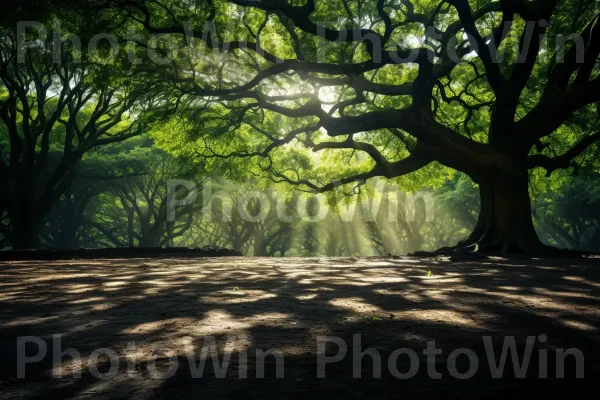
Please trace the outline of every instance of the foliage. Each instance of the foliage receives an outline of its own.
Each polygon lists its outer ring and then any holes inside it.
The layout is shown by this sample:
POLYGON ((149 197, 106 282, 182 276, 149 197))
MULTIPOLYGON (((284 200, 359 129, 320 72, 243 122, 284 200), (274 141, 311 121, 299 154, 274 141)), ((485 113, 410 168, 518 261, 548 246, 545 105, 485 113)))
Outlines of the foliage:
POLYGON ((460 244, 469 248, 550 253, 538 238, 553 246, 598 250, 598 159, 600 133, 596 133, 600 95, 600 30, 595 29, 600 17, 594 0, 475 1, 351 0, 173 0, 85 0, 70 9, 65 2, 25 1, 15 10, 15 16, 35 12, 49 33, 29 48, 22 63, 16 62, 18 48, 13 18, 1 19, 0 72, 0 234, 15 247, 32 246, 71 247, 90 246, 229 246, 253 255, 311 255, 397 254, 460 244), (102 28, 119 37, 137 37, 115 58, 105 44, 94 54, 63 45, 60 59, 56 63, 51 25, 58 23, 79 33, 85 43, 102 28), (176 209, 174 221, 167 218, 168 182, 174 179, 191 179, 202 191, 196 203, 176 209), (204 183, 213 181, 224 195, 208 211, 203 202, 210 196, 204 183), (315 222, 319 207, 312 195, 326 192, 327 216, 315 222), (278 214, 280 207, 289 212, 303 207, 309 214, 285 220, 278 214), (435 205, 404 195, 411 192, 433 196, 435 205), (89 25, 83 16, 92 8, 98 17, 89 25), (255 223, 244 218, 244 212, 265 217, 255 223), (260 190, 264 195, 247 198, 248 191, 260 190), (563 40, 570 33, 579 33, 579 40, 563 40), (381 193, 378 179, 385 179, 387 189, 381 193), (345 219, 348 210, 355 210, 352 220, 345 219), (401 193, 396 202, 388 194, 401 193))

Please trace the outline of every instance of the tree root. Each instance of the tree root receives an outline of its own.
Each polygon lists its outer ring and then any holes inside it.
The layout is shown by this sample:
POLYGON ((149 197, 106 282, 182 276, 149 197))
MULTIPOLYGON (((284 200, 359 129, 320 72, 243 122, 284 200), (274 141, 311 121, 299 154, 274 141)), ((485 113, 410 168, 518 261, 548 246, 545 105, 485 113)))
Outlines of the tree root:
POLYGON ((600 255, 600 254, 590 252, 566 249, 561 249, 538 242, 529 243, 502 241, 500 242, 493 242, 468 244, 460 243, 456 246, 452 247, 444 247, 432 252, 420 251, 408 254, 408 256, 423 258, 430 258, 442 256, 449 256, 451 261, 463 261, 487 259, 491 256, 497 256, 509 258, 570 258, 577 259, 600 255))

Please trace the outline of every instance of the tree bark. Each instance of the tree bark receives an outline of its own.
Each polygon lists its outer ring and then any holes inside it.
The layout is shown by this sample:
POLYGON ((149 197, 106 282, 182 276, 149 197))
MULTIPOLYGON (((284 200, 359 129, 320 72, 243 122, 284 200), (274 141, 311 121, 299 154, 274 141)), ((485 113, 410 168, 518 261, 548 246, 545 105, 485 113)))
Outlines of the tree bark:
POLYGON ((549 252, 552 248, 543 244, 539 239, 533 223, 527 171, 517 174, 512 174, 496 171, 478 180, 480 191, 481 209, 478 221, 470 237, 465 241, 459 244, 459 247, 485 252, 498 253, 523 253, 528 254, 549 252))
POLYGON ((31 214, 27 213, 23 208, 19 212, 19 216, 13 219, 13 225, 12 248, 18 250, 39 249, 41 246, 41 225, 33 213, 31 214))

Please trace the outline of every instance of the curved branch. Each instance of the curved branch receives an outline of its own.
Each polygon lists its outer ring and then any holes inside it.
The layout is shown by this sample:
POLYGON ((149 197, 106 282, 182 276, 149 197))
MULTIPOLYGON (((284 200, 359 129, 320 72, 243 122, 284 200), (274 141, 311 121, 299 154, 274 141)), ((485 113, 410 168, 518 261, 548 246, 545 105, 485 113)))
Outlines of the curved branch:
POLYGON ((379 165, 389 165, 388 161, 378 149, 374 146, 368 143, 360 142, 352 140, 350 136, 349 139, 345 141, 341 142, 325 142, 319 143, 312 147, 313 152, 317 152, 326 149, 352 149, 362 151, 366 153, 379 165))
POLYGON ((367 172, 358 174, 340 179, 323 186, 315 184, 308 180, 303 179, 293 180, 284 174, 273 171, 273 175, 281 179, 277 182, 285 182, 289 184, 300 186, 307 186, 314 193, 321 193, 335 189, 343 185, 356 182, 362 184, 367 180, 376 177, 380 177, 393 178, 405 175, 416 171, 435 161, 424 153, 414 152, 404 159, 397 162, 382 164, 377 164, 374 168, 367 172))
POLYGON ((475 22, 476 20, 473 15, 471 8, 467 0, 445 0, 449 3, 454 6, 458 13, 464 29, 466 33, 470 36, 469 39, 472 40, 471 47, 477 49, 477 52, 483 63, 487 73, 489 83, 496 94, 500 93, 503 89, 505 81, 500 71, 500 69, 488 45, 477 29, 475 22))
POLYGON ((550 176, 555 170, 567 168, 572 165, 573 160, 582 153, 589 147, 595 143, 600 141, 600 132, 597 132, 580 140, 578 143, 565 153, 559 156, 553 158, 542 154, 528 156, 529 168, 541 167, 547 169, 547 176, 550 176))

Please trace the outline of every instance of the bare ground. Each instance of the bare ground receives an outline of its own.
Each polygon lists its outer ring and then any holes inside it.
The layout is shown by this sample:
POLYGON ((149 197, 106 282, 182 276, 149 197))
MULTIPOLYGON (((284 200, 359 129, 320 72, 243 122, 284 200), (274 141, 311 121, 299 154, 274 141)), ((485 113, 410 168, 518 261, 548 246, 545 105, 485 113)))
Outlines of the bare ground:
MULTIPOLYGON (((584 396, 600 376, 600 260, 480 260, 476 262, 451 263, 446 260, 329 258, 321 259, 212 258, 202 259, 157 259, 56 261, 48 262, 25 261, 0 263, 0 398, 64 399, 259 398, 263 399, 430 398, 532 398, 549 395, 584 396), (504 337, 514 335, 520 356, 525 352, 527 336, 536 338, 525 379, 517 379, 509 355, 502 379, 492 379, 483 336, 491 336, 497 362, 504 337), (345 359, 325 366, 326 379, 317 379, 317 337, 337 336, 349 347, 345 359), (222 380, 208 361, 202 378, 193 378, 189 363, 197 361, 210 336, 215 337, 221 359, 228 353, 231 361, 222 380), (18 379, 18 337, 39 336, 47 343, 48 353, 41 361, 27 365, 24 379, 18 379), (407 347, 418 353, 416 377, 400 380, 391 373, 387 360, 394 350, 407 347), (363 358, 362 379, 353 379, 353 338, 360 333, 362 350, 369 347, 380 353, 382 378, 373 380, 373 361, 368 355, 363 358), (80 380, 71 376, 76 365, 66 356, 61 365, 52 365, 53 334, 61 334, 60 349, 73 348, 80 352, 85 365, 80 380), (576 379, 575 355, 565 358, 565 379, 557 379, 556 349, 578 348, 584 355, 584 379, 576 379), (454 362, 459 373, 465 373, 471 364, 465 354, 453 360, 449 353, 458 348, 471 348, 480 364, 473 378, 462 380, 452 376, 454 362), (283 378, 277 379, 275 357, 266 357, 264 378, 255 377, 260 370, 256 349, 278 349, 284 356, 283 378), (98 348, 112 349, 119 358, 118 371, 107 379, 99 379, 93 369, 108 373, 109 364, 106 354, 96 361, 88 356, 98 348), (422 353, 430 340, 443 352, 430 364, 422 353), (245 364, 239 360, 242 351, 248 352, 248 378, 239 378, 245 364), (539 350, 547 350, 547 380, 539 377, 545 364, 539 350), (431 378, 430 367, 443 375, 441 379, 431 378), (175 365, 178 369, 170 375, 166 372, 175 365)), ((402 354, 394 365, 404 374, 413 364, 402 354)), ((37 346, 31 343, 25 348, 28 356, 35 354, 37 346)), ((329 357, 337 351, 336 345, 327 346, 329 357)))

